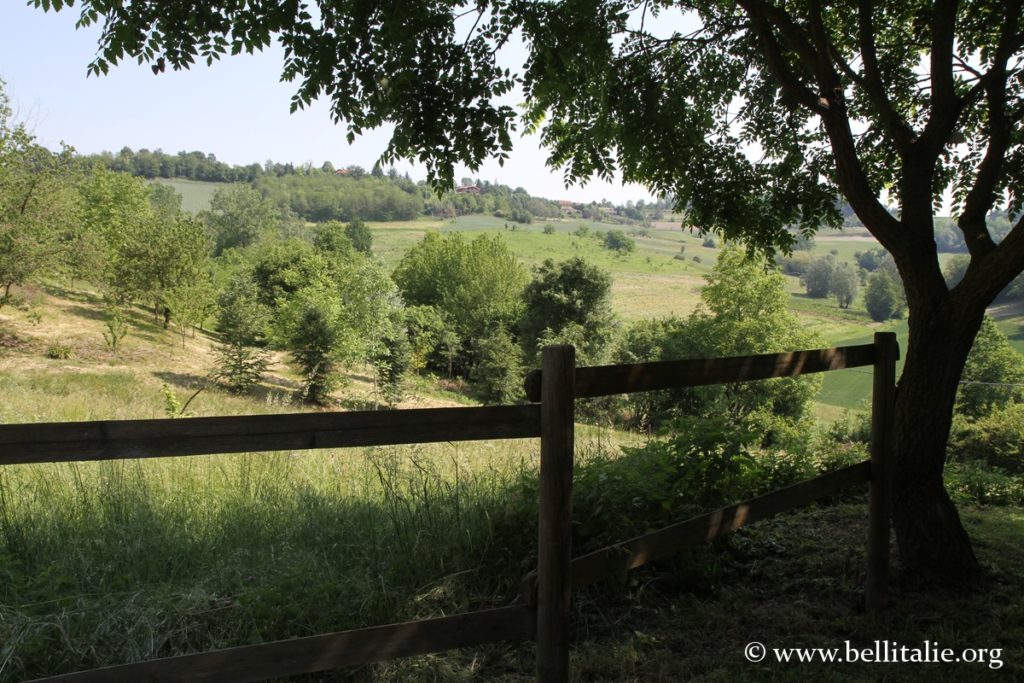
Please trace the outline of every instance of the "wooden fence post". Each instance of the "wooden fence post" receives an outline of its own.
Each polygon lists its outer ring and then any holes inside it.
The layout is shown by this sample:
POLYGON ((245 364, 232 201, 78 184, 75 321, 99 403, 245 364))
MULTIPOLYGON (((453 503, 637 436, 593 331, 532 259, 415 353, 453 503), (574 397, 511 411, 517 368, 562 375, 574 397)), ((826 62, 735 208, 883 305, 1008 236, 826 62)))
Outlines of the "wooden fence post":
POLYGON ((564 683, 568 681, 569 667, 569 632, 568 625, 571 589, 571 528, 574 443, 574 408, 575 350, 573 346, 545 347, 542 352, 541 395, 541 450, 538 547, 537 640, 537 674, 539 683, 564 683))
POLYGON ((872 415, 870 456, 871 470, 869 504, 868 564, 866 586, 866 606, 869 612, 880 610, 887 602, 889 563, 891 487, 891 461, 893 454, 894 442, 895 367, 899 352, 895 333, 879 332, 874 334, 875 354, 873 376, 872 415))

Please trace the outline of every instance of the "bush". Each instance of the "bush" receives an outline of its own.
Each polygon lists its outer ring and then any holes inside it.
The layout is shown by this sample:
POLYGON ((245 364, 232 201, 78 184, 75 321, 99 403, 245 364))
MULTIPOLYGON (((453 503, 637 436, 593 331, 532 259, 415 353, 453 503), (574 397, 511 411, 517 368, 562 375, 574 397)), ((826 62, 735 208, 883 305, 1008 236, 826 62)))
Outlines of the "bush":
POLYGON ((833 270, 829 288, 832 295, 836 300, 840 308, 849 308, 857 295, 859 279, 857 274, 849 263, 841 263, 833 270))
POLYGON ((827 256, 818 258, 810 262, 801 277, 801 281, 805 288, 808 296, 812 298, 826 298, 831 292, 833 274, 836 264, 833 258, 827 256))
POLYGON ((784 274, 798 277, 802 277, 806 272, 811 261, 810 253, 805 252, 796 252, 789 256, 782 255, 776 257, 776 262, 779 268, 784 274))
POLYGON ((569 325, 576 324, 584 329, 585 349, 595 355, 608 339, 613 325, 610 296, 612 283, 610 274, 578 257, 557 263, 548 258, 535 271, 533 280, 523 289, 524 311, 519 328, 527 358, 531 360, 537 348, 537 340, 547 331, 555 336, 569 325))
POLYGON ((1011 475, 997 468, 993 468, 981 461, 947 463, 944 472, 946 487, 955 504, 996 505, 1024 505, 1024 477, 1011 475))
POLYGON ((53 359, 66 360, 72 358, 72 349, 69 345, 59 342, 53 342, 47 346, 45 354, 47 358, 53 359))
POLYGON ((372 254, 372 245, 373 239, 371 230, 362 220, 356 219, 347 224, 345 228, 345 233, 354 248, 358 251, 368 255, 372 254))
POLYGON ((878 323, 898 316, 901 310, 902 298, 900 290, 901 286, 887 270, 879 268, 870 274, 864 297, 865 306, 871 318, 878 323))
POLYGON ((864 270, 870 272, 876 270, 884 259, 887 253, 883 247, 875 250, 870 250, 863 252, 855 252, 854 256, 859 267, 864 270))
POLYGON ((247 392, 259 383, 269 363, 269 354, 263 350, 236 342, 232 342, 227 344, 219 345, 214 348, 215 358, 215 369, 212 375, 213 380, 223 383, 231 393, 240 394, 247 392))
POLYGON ((556 231, 555 226, 549 223, 544 225, 543 230, 543 234, 555 234, 556 231))
MULTIPOLYGON (((528 224, 532 223, 532 216, 528 211, 521 209, 514 209, 508 214, 508 218, 515 223, 528 224)), ((515 229, 514 225, 511 229, 515 229)))
POLYGON ((950 437, 948 451, 950 458, 959 461, 981 461, 990 466, 998 467, 1016 473, 1024 473, 1024 404, 1012 403, 1004 407, 998 408, 987 415, 973 420, 960 417, 955 418, 950 437))
POLYGON ((717 247, 717 243, 713 237, 707 237, 702 241, 702 246, 706 248, 711 248, 713 249, 717 247))
MULTIPOLYGON (((244 270, 232 276, 224 290, 218 295, 218 326, 223 343, 215 348, 215 368, 212 374, 212 379, 223 383, 233 393, 245 393, 258 383, 269 362, 269 355, 257 347, 263 345, 271 316, 268 307, 260 302, 260 294, 250 272, 244 270)), ((338 235, 337 231, 323 231, 321 235, 338 235)))
POLYGON ((128 326, 121 308, 116 306, 109 306, 105 312, 104 329, 102 333, 103 338, 107 347, 111 352, 116 354, 121 343, 128 333, 128 326))
POLYGON ((485 403, 496 404, 514 403, 522 399, 524 393, 523 386, 524 369, 522 363, 520 350, 506 330, 499 328, 477 341, 477 359, 470 373, 470 377, 485 403))
POLYGON ((961 374, 961 383, 957 394, 955 408, 956 412, 975 417, 986 415, 994 409, 1015 402, 1024 402, 1024 357, 1011 347, 1007 338, 990 317, 985 315, 961 374))
POLYGON ((603 247, 621 254, 632 253, 635 249, 635 241, 624 234, 623 230, 610 230, 603 236, 603 247))
POLYGON ((635 519, 642 520, 643 527, 650 527, 694 515, 727 502, 742 498, 746 489, 744 477, 751 460, 750 449, 757 436, 753 432, 721 420, 700 420, 685 418, 673 423, 673 434, 664 440, 652 441, 641 447, 623 447, 622 457, 596 458, 577 469, 574 485, 574 519, 579 521, 577 531, 584 542, 591 539, 594 543, 617 541, 637 531, 635 519))
POLYGON ((574 518, 579 524, 574 528, 584 546, 596 546, 716 508, 815 476, 818 470, 804 448, 789 449, 758 446, 763 435, 756 421, 731 422, 723 418, 682 418, 672 422, 669 435, 664 440, 653 440, 640 447, 624 447, 620 457, 597 456, 578 467, 574 481, 574 518))
POLYGON ((393 316, 396 320, 386 331, 377 354, 371 359, 375 370, 378 386, 386 404, 393 409, 404 397, 404 382, 407 374, 413 366, 413 348, 405 327, 399 319, 400 314, 396 312, 393 316))

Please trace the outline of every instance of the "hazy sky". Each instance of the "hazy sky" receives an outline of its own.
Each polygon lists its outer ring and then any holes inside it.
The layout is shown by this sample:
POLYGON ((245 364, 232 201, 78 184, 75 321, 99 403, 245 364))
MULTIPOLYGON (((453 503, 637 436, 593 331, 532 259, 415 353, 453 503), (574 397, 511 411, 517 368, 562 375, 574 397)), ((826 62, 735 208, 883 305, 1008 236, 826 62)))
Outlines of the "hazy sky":
MULTIPOLYGON (((366 133, 350 147, 344 139, 344 128, 333 125, 326 102, 318 102, 306 110, 289 115, 288 108, 294 85, 280 82, 281 52, 276 46, 260 54, 226 57, 209 68, 202 64, 189 71, 153 75, 148 66, 125 61, 104 77, 86 77, 86 68, 96 51, 98 28, 75 30, 78 8, 50 14, 25 6, 25 0, 1 0, 0 5, 0 77, 5 80, 19 119, 28 123, 42 143, 52 147, 63 140, 81 152, 116 151, 122 147, 160 149, 166 152, 201 150, 234 165, 270 160, 300 164, 311 160, 317 166, 327 159, 337 166, 356 164, 370 168, 385 147, 390 133, 385 128, 366 133)), ((528 190, 532 194, 555 199, 627 201, 650 197, 641 186, 594 182, 565 189, 560 172, 553 172, 545 166, 546 155, 535 136, 517 139, 511 159, 502 167, 491 161, 473 176, 528 190)), ((395 167, 418 180, 426 176, 423 168, 403 162, 395 167)), ((457 171, 456 178, 470 174, 457 171)))

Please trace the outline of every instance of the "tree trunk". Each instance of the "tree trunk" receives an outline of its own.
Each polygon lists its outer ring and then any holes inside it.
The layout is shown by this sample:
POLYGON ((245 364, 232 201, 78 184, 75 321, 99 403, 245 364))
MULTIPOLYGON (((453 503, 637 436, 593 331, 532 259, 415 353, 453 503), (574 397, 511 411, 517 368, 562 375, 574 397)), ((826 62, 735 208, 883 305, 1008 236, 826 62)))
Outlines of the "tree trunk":
POLYGON ((910 335, 903 372, 899 382, 895 410, 896 451, 893 472, 893 523, 904 569, 914 575, 928 577, 950 585, 962 585, 979 575, 979 566, 958 514, 945 489, 942 476, 956 393, 962 369, 984 314, 984 307, 976 311, 954 310, 947 304, 911 312, 910 335))

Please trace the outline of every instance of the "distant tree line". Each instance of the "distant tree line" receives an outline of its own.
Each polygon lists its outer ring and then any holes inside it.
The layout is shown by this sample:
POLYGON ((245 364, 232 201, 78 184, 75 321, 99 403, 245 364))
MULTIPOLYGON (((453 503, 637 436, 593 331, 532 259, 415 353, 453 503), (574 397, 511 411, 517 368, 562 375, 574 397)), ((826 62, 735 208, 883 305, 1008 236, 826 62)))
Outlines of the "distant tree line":
MULTIPOLYGON (((264 164, 230 165, 200 151, 182 151, 172 155, 162 151, 124 147, 118 153, 104 152, 83 157, 88 163, 98 163, 109 170, 150 179, 175 178, 212 182, 248 183, 299 218, 314 222, 330 220, 407 220, 422 215, 450 218, 472 214, 486 214, 525 224, 534 220, 559 217, 563 209, 559 202, 530 195, 526 190, 480 179, 462 178, 460 187, 465 191, 455 191, 439 196, 424 182, 416 182, 392 169, 385 171, 376 163, 369 172, 357 165, 338 168, 328 161, 317 167, 310 163, 298 165, 267 160, 264 164)), ((609 202, 578 204, 571 209, 581 218, 624 223, 642 223, 652 218, 658 221, 671 202, 664 199, 648 204, 629 201, 623 206, 615 206, 609 202)))

